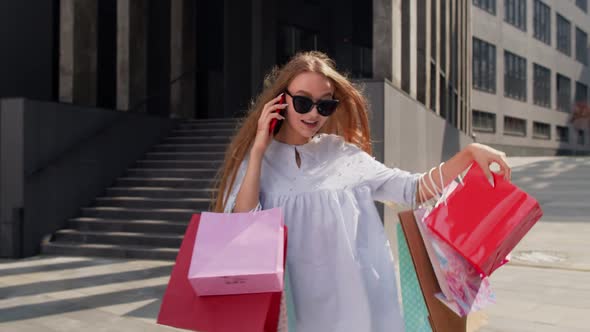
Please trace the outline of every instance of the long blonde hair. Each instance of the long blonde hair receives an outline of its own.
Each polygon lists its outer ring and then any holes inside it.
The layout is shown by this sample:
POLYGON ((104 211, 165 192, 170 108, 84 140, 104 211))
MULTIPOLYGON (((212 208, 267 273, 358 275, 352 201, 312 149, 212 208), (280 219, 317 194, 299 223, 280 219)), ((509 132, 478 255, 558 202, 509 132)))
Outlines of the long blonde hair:
POLYGON ((336 70, 334 61, 325 54, 317 51, 297 53, 282 68, 274 68, 265 79, 265 86, 262 92, 256 99, 251 106, 237 133, 233 138, 225 154, 223 166, 217 176, 217 189, 213 197, 212 212, 223 212, 228 199, 228 195, 235 182, 238 169, 254 141, 257 132, 258 120, 265 104, 285 90, 294 78, 298 75, 305 72, 314 72, 322 74, 334 84, 334 98, 341 100, 338 108, 321 129, 320 132, 340 135, 348 142, 356 145, 371 155, 372 151, 367 111, 368 109, 367 102, 360 90, 353 85, 348 78, 341 74, 336 70))

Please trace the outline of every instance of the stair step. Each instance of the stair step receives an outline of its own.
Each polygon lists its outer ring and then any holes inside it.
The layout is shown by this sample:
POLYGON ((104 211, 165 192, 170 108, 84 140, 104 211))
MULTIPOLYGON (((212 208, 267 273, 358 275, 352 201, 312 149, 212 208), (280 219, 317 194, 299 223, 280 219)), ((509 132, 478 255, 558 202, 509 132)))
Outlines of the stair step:
POLYGON ((227 148, 227 144, 158 144, 153 146, 151 151, 156 152, 224 152, 227 148))
POLYGON ((163 260, 174 261, 178 253, 178 248, 170 248, 143 246, 96 244, 47 242, 46 242, 41 245, 42 253, 45 254, 71 256, 96 257, 128 258, 137 259, 142 259, 163 260))
POLYGON ((163 177, 157 178, 135 177, 122 177, 116 180, 116 186, 121 187, 155 187, 178 188, 195 189, 206 188, 210 189, 214 186, 215 180, 211 178, 207 179, 178 178, 169 178, 163 177))
POLYGON ((183 178, 192 178, 196 179, 207 178, 212 178, 216 176, 218 172, 218 169, 204 168, 197 168, 193 169, 185 168, 167 168, 169 169, 161 168, 132 168, 127 170, 127 177, 160 177, 183 178))
POLYGON ((145 233, 178 234, 184 234, 188 225, 188 222, 176 222, 164 220, 151 220, 147 219, 129 220, 112 219, 90 218, 79 217, 68 220, 68 227, 81 231, 102 232, 122 232, 145 233))
POLYGON ((207 210, 187 209, 144 209, 136 208, 114 207, 87 207, 81 208, 82 212, 81 216, 86 217, 112 219, 151 219, 175 221, 185 222, 189 222, 193 214, 202 212, 207 210))
POLYGON ((106 196, 117 197, 121 196, 130 197, 140 197, 163 198, 171 199, 174 198, 211 198, 213 193, 217 191, 213 189, 180 189, 161 187, 112 187, 106 189, 106 196))
POLYGON ((54 242, 77 243, 91 243, 102 244, 125 245, 134 245, 158 247, 179 248, 183 238, 183 235, 175 235, 169 234, 165 235, 159 234, 122 232, 101 232, 81 231, 73 229, 63 229, 57 231, 54 235, 54 242))
POLYGON ((194 161, 209 160, 224 160, 225 152, 217 151, 219 152, 150 152, 146 153, 146 159, 155 160, 190 160, 194 161))
POLYGON ((161 198, 131 197, 98 197, 95 201, 97 207, 119 207, 130 208, 153 209, 173 209, 206 210, 210 207, 211 199, 207 198, 175 198, 171 199, 161 198))
POLYGON ((225 144, 229 144, 231 140, 231 136, 171 136, 166 138, 161 142, 164 144, 225 144))
POLYGON ((209 210, 215 190, 215 179, 225 157, 225 153, 230 142, 240 124, 240 119, 210 119, 176 120, 176 127, 146 154, 144 159, 136 161, 134 166, 127 170, 127 175, 117 179, 113 187, 107 188, 104 196, 95 198, 95 206, 81 208, 79 217, 68 220, 68 229, 62 229, 53 234, 52 241, 46 238, 41 245, 42 253, 63 255, 174 260, 176 256, 187 226, 193 214, 209 210))
POLYGON ((203 128, 198 129, 174 129, 170 131, 170 136, 207 136, 205 137, 214 136, 227 136, 231 137, 236 133, 236 129, 203 128))
POLYGON ((210 168, 218 169, 223 165, 223 160, 183 160, 140 160, 136 162, 136 168, 187 168, 191 169, 210 168))

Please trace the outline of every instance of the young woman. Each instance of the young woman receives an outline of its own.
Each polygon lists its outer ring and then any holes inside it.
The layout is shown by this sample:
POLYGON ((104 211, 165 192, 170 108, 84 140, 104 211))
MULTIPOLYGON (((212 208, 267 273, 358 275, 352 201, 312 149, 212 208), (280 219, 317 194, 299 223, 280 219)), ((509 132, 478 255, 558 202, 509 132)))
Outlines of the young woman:
MULTIPOLYGON (((347 78, 336 71, 332 60, 320 52, 299 53, 279 70, 273 71, 267 79, 267 86, 255 102, 227 152, 215 203, 215 212, 242 212, 281 207, 289 230, 287 265, 296 321, 296 332, 335 331, 342 332, 403 331, 403 323, 398 302, 394 266, 387 239, 374 200, 393 202, 413 207, 421 203, 420 197, 432 198, 435 192, 418 184, 422 175, 387 167, 372 157, 366 100, 347 78), (282 122, 276 135, 269 135, 269 125, 274 118, 282 122), (284 96, 286 103, 278 103, 284 96)), ((497 162, 508 179, 511 174, 503 153, 483 145, 471 144, 433 172, 434 186, 441 188, 445 186, 475 161, 489 172, 490 164, 497 162), (439 168, 444 183, 440 183, 439 168)))

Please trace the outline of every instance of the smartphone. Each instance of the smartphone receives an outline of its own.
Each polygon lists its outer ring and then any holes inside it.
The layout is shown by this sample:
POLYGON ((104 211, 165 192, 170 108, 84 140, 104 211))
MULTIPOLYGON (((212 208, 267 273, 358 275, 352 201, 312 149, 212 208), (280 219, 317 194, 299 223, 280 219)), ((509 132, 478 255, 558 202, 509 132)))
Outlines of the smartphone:
MULTIPOLYGON (((282 120, 274 119, 272 119, 269 128, 269 135, 276 135, 280 129, 282 122, 282 120)), ((283 94, 280 99, 278 103, 279 104, 284 104, 285 102, 285 94, 283 94)), ((286 109, 280 109, 282 110, 277 110, 281 115, 284 116, 285 110, 286 109)))

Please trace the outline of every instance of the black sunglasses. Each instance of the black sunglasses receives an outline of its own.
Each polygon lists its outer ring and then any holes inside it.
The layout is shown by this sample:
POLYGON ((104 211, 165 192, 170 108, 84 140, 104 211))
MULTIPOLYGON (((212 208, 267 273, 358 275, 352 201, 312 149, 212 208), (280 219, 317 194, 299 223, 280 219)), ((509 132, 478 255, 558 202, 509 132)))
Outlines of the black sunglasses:
POLYGON ((311 98, 304 96, 297 95, 293 96, 288 90, 285 90, 285 93, 290 96, 293 100, 293 106, 296 112, 303 114, 310 112, 314 105, 316 106, 318 113, 323 116, 327 117, 334 113, 340 101, 335 99, 331 99, 319 100, 318 102, 314 102, 311 98))

